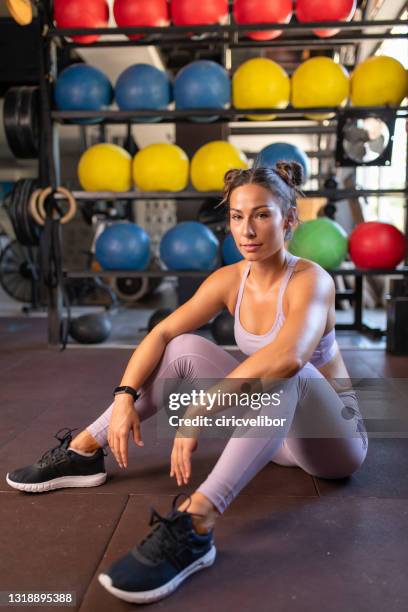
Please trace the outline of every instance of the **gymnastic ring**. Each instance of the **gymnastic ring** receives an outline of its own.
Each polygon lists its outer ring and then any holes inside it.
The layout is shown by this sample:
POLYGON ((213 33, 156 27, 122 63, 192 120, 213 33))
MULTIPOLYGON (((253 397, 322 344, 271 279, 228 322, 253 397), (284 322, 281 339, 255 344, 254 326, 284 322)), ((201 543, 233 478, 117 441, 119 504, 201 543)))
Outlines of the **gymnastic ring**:
MULTIPOLYGON (((65 188, 60 186, 54 190, 62 195, 68 200, 69 208, 67 212, 60 220, 60 224, 65 224, 69 222, 75 215, 77 211, 77 206, 76 201, 74 197, 70 191, 65 188)), ((45 200, 53 191, 52 187, 48 187, 43 190, 38 198, 37 204, 39 213, 45 220, 46 215, 45 206, 44 207, 45 200)))
POLYGON ((46 220, 42 218, 39 213, 37 207, 37 199, 40 194, 41 194, 42 190, 43 189, 37 189, 32 192, 32 193, 29 199, 29 210, 32 217, 38 225, 43 226, 46 220))

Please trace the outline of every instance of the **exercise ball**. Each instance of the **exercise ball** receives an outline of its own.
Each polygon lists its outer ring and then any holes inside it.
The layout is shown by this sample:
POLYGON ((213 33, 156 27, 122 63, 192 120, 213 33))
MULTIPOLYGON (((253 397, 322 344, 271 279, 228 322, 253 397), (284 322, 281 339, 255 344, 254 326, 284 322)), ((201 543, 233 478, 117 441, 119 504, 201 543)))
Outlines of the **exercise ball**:
MULTIPOLYGON (((293 107, 298 108, 334 106, 342 106, 346 104, 349 95, 350 83, 348 72, 342 65, 335 63, 331 58, 320 56, 316 56, 302 63, 295 71, 292 77, 292 84, 291 97, 293 107)), ((325 113, 323 114, 313 114, 305 116, 313 119, 324 119, 332 117, 334 113, 325 113)))
POLYGON ((275 168, 277 161, 297 162, 302 166, 303 170, 304 182, 306 182, 310 174, 310 161, 306 153, 296 146, 288 143, 274 143, 263 148, 257 156, 255 164, 257 166, 266 166, 275 168))
POLYGON ((239 168, 248 169, 247 159, 244 154, 235 146, 225 141, 212 141, 200 147, 193 157, 191 164, 191 180, 195 189, 199 191, 219 191, 223 189, 225 173, 230 169, 239 168))
MULTIPOLYGON (((223 109, 229 107, 231 96, 231 87, 228 72, 219 64, 215 62, 207 60, 198 60, 187 65, 179 71, 174 82, 174 98, 177 110, 200 108, 208 108, 223 109)), ((209 117, 194 117, 196 121, 204 122, 216 120, 217 116, 209 117)))
MULTIPOLYGON (((233 7, 234 20, 237 24, 282 23, 289 23, 292 16, 292 0, 281 0, 277 3, 276 0, 235 0, 233 7)), ((249 32, 245 35, 254 40, 271 40, 278 37, 283 32, 280 30, 263 30, 265 31, 249 32)))
POLYGON ((391 57, 385 56, 375 56, 367 59, 356 67, 351 76, 351 98, 352 104, 356 106, 399 105, 402 101, 407 93, 408 82, 407 73, 401 63, 397 60, 391 57))
POLYGON ((175 309, 165 308, 160 308, 162 309, 157 309, 150 317, 148 323, 148 332, 149 332, 157 325, 175 311, 173 310, 175 309))
POLYGON ((349 243, 349 254, 356 267, 366 269, 380 268, 389 269, 393 269, 404 259, 407 248, 407 242, 405 236, 393 224, 373 221, 360 223, 351 233, 349 243))
POLYGON ((155 109, 153 110, 166 109, 172 98, 171 91, 170 82, 166 72, 148 64, 141 63, 132 65, 123 71, 120 75, 116 83, 115 90, 115 95, 116 101, 120 110, 155 109))
POLYGON ((231 233, 229 233, 223 241, 221 249, 221 253, 224 264, 229 265, 234 264, 243 259, 243 257, 239 250, 231 233))
MULTIPOLYGON (((82 0, 54 0, 54 18, 58 28, 103 28, 108 26, 109 14, 109 6, 106 0, 88 0, 85 2, 82 0)), ((81 43, 91 43, 97 41, 101 35, 98 34, 91 34, 93 35, 71 36, 72 40, 81 43)))
POLYGON ((234 317, 227 311, 223 311, 218 315, 214 318, 210 326, 211 332, 217 344, 226 345, 235 345, 234 324, 234 317))
MULTIPOLYGON (((114 18, 118 27, 164 27, 169 25, 169 13, 167 0, 132 0, 115 0, 113 7, 114 18)), ((137 40, 143 38, 143 34, 137 34, 133 35, 127 35, 129 39, 137 40)))
MULTIPOLYGON (((66 111, 79 111, 83 110, 92 111, 97 111, 104 110, 111 104, 113 97, 113 88, 107 76, 100 70, 93 66, 79 63, 70 66, 64 69, 59 75, 55 85, 54 96, 56 105, 59 110, 66 111)), ((102 119, 97 118, 92 119, 84 119, 79 122, 83 123, 96 123, 102 119)))
POLYGON ((131 156, 122 148, 116 145, 108 143, 99 143, 88 148, 81 156, 78 166, 78 175, 80 183, 83 189, 87 191, 114 191, 118 192, 130 190, 132 185, 131 174, 131 156))
POLYGON ((136 186, 142 191, 179 191, 184 189, 188 185, 189 171, 189 161, 187 156, 183 150, 176 145, 167 143, 158 143, 149 145, 138 152, 134 158, 133 163, 133 176, 136 186))
MULTIPOLYGON (((301 23, 332 21, 350 21, 353 17, 357 4, 356 0, 296 0, 296 19, 301 23)), ((340 29, 318 29, 312 31, 318 36, 323 37, 329 37, 338 33, 340 29)))
POLYGON ((109 226, 98 236, 95 246, 95 258, 104 270, 145 270, 149 264, 150 256, 150 237, 143 228, 133 223, 125 222, 116 222, 109 226))
POLYGON ((80 343, 91 344, 101 343, 105 341, 111 333, 112 325, 109 315, 105 312, 82 315, 76 318, 71 321, 69 327, 69 333, 73 339, 80 343))
MULTIPOLYGON (((275 62, 269 59, 263 58, 255 58, 247 61, 240 65, 233 75, 232 82, 232 92, 233 104, 237 109, 254 108, 285 108, 289 105, 290 91, 290 81, 288 76, 284 69, 275 62)), ((264 120, 273 119, 276 115, 250 115, 248 118, 256 120, 264 120)))
POLYGON ((348 242, 347 235, 344 229, 337 223, 325 217, 313 220, 304 222, 295 230, 292 240, 290 241, 288 250, 295 255, 315 262, 324 268, 329 269, 337 268, 346 257, 348 242))
POLYGON ((160 244, 160 257, 169 270, 207 270, 214 269, 217 263, 217 258, 219 242, 214 233, 204 225, 195 221, 184 221, 169 229, 162 238, 160 244))
POLYGON ((228 16, 228 0, 201 0, 197 1, 187 0, 171 0, 171 15, 173 24, 177 26, 198 25, 206 25, 226 23, 228 16))

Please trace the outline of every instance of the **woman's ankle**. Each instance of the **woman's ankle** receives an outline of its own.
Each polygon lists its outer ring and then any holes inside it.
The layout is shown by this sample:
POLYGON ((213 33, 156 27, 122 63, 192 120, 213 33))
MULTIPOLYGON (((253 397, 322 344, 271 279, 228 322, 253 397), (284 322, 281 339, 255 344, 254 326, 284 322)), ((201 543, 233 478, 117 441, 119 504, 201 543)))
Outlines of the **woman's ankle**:
POLYGON ((209 499, 199 492, 192 493, 190 504, 189 500, 185 500, 178 508, 179 510, 183 510, 193 514, 192 521, 195 531, 200 534, 208 532, 214 528, 216 521, 220 514, 216 507, 212 503, 209 499))
POLYGON ((69 446, 72 450, 78 450, 84 452, 91 452, 91 453, 101 447, 99 443, 96 440, 87 430, 83 430, 83 431, 73 438, 69 446))

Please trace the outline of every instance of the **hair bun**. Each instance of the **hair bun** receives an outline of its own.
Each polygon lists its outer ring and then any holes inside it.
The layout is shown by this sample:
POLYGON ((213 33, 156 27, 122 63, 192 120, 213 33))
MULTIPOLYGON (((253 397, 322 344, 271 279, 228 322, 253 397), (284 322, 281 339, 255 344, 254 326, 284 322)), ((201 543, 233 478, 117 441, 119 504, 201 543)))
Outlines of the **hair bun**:
POLYGON ((290 187, 295 188, 299 187, 303 182, 303 169, 302 165, 297 162, 278 161, 276 164, 276 171, 279 175, 290 187))

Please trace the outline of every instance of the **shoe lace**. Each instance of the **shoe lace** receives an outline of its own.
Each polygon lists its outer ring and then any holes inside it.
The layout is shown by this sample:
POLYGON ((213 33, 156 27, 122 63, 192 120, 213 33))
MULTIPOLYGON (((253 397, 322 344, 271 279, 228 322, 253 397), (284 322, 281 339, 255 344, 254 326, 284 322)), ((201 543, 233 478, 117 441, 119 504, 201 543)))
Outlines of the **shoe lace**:
MULTIPOLYGON (((153 529, 141 542, 136 548, 147 559, 155 563, 166 558, 173 560, 177 549, 183 546, 189 535, 189 530, 186 530, 184 524, 180 522, 180 518, 186 514, 186 511, 180 511, 176 510, 177 501, 180 496, 185 495, 189 498, 190 502, 187 508, 191 505, 191 497, 185 493, 180 493, 173 499, 172 510, 166 517, 160 515, 154 508, 150 507, 151 513, 149 524, 153 529)), ((195 516, 202 516, 197 514, 195 516)))
POLYGON ((68 446, 72 439, 72 433, 78 429, 61 428, 54 436, 60 443, 59 445, 45 452, 42 456, 38 462, 39 467, 45 467, 66 456, 68 446), (62 436, 58 436, 61 432, 65 432, 62 436))

